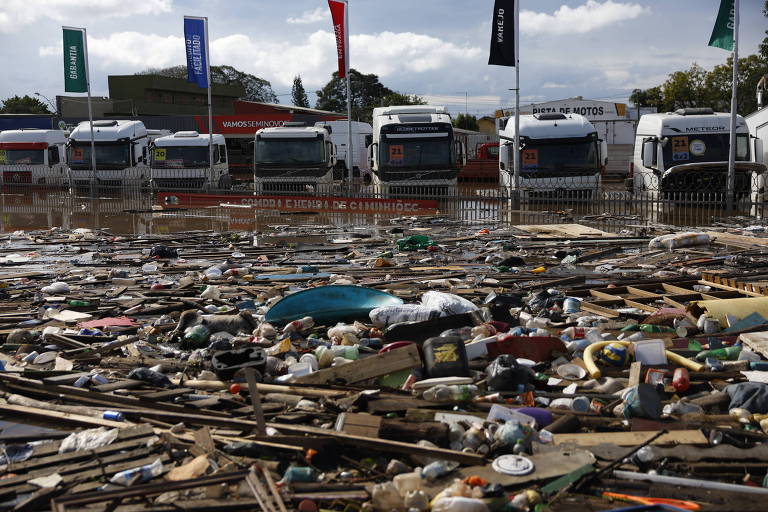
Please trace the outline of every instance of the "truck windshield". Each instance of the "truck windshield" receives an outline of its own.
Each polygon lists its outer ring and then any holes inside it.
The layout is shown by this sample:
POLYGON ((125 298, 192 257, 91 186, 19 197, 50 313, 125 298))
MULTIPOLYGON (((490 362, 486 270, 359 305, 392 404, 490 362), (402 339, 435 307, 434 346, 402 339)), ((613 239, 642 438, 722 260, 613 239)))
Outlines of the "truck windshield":
POLYGON ((44 164, 44 150, 9 149, 11 150, 0 150, 0 164, 15 165, 44 164))
POLYGON ((266 164, 315 164, 325 161, 323 140, 319 138, 313 139, 305 138, 299 139, 257 138, 255 155, 257 163, 266 164))
POLYGON ((209 163, 209 149, 207 145, 205 146, 170 146, 154 147, 152 154, 152 162, 151 166, 154 168, 169 168, 174 167, 195 168, 208 167, 209 163))
POLYGON ((452 156, 450 140, 447 136, 443 138, 424 138, 416 139, 386 138, 381 147, 381 160, 383 168, 395 168, 399 169, 408 168, 418 169, 447 168, 452 165, 452 156))
MULTIPOLYGON (((123 169, 131 166, 130 148, 129 143, 104 144, 96 144, 95 149, 96 165, 98 169, 123 169)), ((68 162, 72 169, 89 169, 91 165, 91 149, 90 142, 71 144, 67 149, 68 162)))
POLYGON ((521 169, 529 171, 590 171, 599 172, 596 141, 562 142, 549 142, 537 140, 529 140, 522 149, 520 155, 521 169))
MULTIPOLYGON (((714 134, 676 135, 666 137, 666 143, 662 142, 665 167, 669 168, 677 165, 694 163, 717 162, 727 162, 729 157, 729 134, 725 133, 714 134)), ((749 161, 749 142, 747 134, 737 134, 736 155, 736 161, 749 161)))

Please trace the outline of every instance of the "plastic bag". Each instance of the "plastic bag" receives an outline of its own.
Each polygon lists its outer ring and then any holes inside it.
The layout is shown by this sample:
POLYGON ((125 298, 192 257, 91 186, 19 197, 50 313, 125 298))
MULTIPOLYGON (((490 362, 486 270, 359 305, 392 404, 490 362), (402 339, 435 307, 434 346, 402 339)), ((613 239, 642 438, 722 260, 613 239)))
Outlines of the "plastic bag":
POLYGON ((486 367, 487 381, 489 390, 498 391, 514 391, 533 380, 535 374, 530 368, 518 364, 515 357, 507 353, 496 358, 486 367))
POLYGON ((141 367, 133 370, 127 375, 128 379, 140 380, 156 386, 165 387, 170 387, 172 384, 168 377, 161 373, 152 370, 146 367, 141 367))
POLYGON ((58 453, 61 454, 73 451, 91 450, 111 444, 118 436, 119 429, 106 429, 104 426, 99 428, 90 429, 71 434, 62 441, 58 453))
POLYGON ((406 322, 417 322, 429 320, 440 317, 440 311, 429 307, 415 304, 406 304, 402 305, 388 306, 374 309, 370 311, 369 316, 373 325, 379 328, 383 328, 397 323, 406 322))
POLYGON ((466 313, 478 310, 477 306, 468 300, 456 295, 437 291, 428 291, 422 296, 421 301, 422 305, 430 308, 440 310, 441 316, 445 316, 466 313))
POLYGON ((114 475, 110 480, 111 483, 119 484, 125 486, 133 483, 140 483, 148 481, 162 474, 163 468, 162 460, 158 458, 150 464, 120 472, 114 475), (140 478, 135 482, 133 481, 137 476, 140 478))
POLYGON ((430 246, 434 245, 434 241, 430 237, 423 235, 414 235, 396 241, 399 251, 414 251, 420 249, 425 249, 430 246))

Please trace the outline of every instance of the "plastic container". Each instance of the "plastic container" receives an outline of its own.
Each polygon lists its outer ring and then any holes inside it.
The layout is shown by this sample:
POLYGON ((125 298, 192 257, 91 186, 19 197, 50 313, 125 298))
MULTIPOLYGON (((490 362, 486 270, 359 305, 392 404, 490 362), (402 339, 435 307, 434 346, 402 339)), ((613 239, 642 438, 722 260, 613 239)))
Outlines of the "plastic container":
POLYGON ((648 340, 634 342, 635 360, 646 366, 665 365, 667 364, 667 359, 665 349, 664 341, 659 339, 648 340))
POLYGON ((429 378, 433 378, 457 376, 470 376, 467 354, 463 340, 459 337, 455 336, 447 336, 445 337, 433 337, 426 340, 423 345, 424 357, 424 367, 429 378))
POLYGON ((394 477, 392 481, 400 496, 404 498, 408 492, 410 492, 422 489, 422 475, 418 472, 410 472, 408 473, 399 474, 394 477))
POLYGON ((676 391, 681 392, 688 390, 690 384, 690 380, 687 368, 682 367, 678 367, 674 372, 672 381, 672 385, 676 391))
POLYGON ((449 386, 443 385, 438 385, 424 391, 423 398, 428 401, 437 402, 459 402, 471 400, 478 392, 477 386, 473 385, 453 385, 449 386))

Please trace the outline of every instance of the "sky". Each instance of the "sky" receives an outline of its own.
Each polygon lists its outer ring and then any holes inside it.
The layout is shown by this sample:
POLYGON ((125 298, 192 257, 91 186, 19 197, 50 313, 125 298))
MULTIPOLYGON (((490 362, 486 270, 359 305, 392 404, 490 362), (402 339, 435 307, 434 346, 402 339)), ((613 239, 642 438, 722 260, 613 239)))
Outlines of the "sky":
MULTIPOLYGON (((184 63, 183 15, 208 16, 212 65, 229 65, 270 81, 281 103, 289 103, 293 77, 300 74, 313 106, 316 91, 327 83, 336 67, 335 44, 326 0, 85 0, 1 0, 0 5, 0 39, 6 71, 0 79, 0 99, 38 92, 52 99, 63 93, 62 25, 87 28, 93 95, 108 96, 107 76, 184 63)), ((707 46, 720 0, 520 0, 520 91, 522 104, 580 96, 617 102, 626 101, 632 89, 660 85, 671 72, 688 68, 694 61, 707 69, 724 62, 729 52, 707 46)), ((493 0, 349 0, 351 66, 365 73, 376 73, 384 85, 399 92, 422 96, 431 104, 447 106, 453 113, 466 111, 478 117, 514 104, 515 68, 487 65, 493 0)), ((741 0, 740 55, 755 53, 768 25, 760 10, 764 0, 741 0)))

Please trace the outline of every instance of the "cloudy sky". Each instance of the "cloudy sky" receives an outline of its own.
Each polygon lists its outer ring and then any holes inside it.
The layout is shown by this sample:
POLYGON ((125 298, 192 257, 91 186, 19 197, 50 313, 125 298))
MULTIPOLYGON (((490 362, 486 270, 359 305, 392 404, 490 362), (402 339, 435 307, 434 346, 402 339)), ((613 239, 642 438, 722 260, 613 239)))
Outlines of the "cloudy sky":
MULTIPOLYGON (((325 85, 336 65, 330 17, 326 0, 77 0, 1 0, 0 5, 0 39, 6 70, 0 83, 0 98, 39 92, 51 98, 63 92, 61 25, 87 27, 93 94, 106 96, 108 74, 130 74, 151 67, 162 67, 184 63, 182 15, 208 16, 213 64, 227 64, 269 80, 282 103, 288 103, 292 77, 300 74, 309 93, 325 85)), ((720 0, 521 0, 521 95, 524 103, 574 97, 623 101, 633 88, 657 85, 672 71, 686 68, 694 61, 709 69, 727 58, 726 51, 706 46, 720 0)), ((455 112, 464 110, 467 95, 469 113, 483 115, 513 103, 514 69, 487 65, 493 0, 350 0, 351 65, 364 73, 376 73, 385 85, 400 92, 422 95, 435 104, 445 104, 455 112)), ((754 53, 768 23, 760 11, 763 0, 741 0, 741 54, 754 53)))

